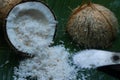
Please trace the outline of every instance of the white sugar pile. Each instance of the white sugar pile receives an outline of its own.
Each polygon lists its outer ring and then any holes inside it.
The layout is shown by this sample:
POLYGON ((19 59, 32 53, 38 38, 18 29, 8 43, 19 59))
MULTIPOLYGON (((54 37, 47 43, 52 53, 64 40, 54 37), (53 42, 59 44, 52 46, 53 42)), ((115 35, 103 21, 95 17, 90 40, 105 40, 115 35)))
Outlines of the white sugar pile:
POLYGON ((35 57, 31 59, 27 59, 27 60, 21 62, 18 68, 15 68, 14 74, 15 72, 14 80, 32 80, 33 78, 37 78, 37 80, 75 80, 76 78, 77 71, 74 66, 73 66, 68 63, 69 59, 68 60, 69 54, 67 50, 63 47, 59 45, 59 46, 50 47, 46 48, 45 49, 40 51, 35 57))
POLYGON ((120 54, 118 53, 106 51, 100 50, 96 50, 93 49, 89 50, 85 50, 78 52, 73 56, 73 60, 74 64, 81 68, 95 68, 101 66, 113 64, 119 64, 120 62, 120 60, 114 60, 115 56, 119 58, 120 58, 120 54))

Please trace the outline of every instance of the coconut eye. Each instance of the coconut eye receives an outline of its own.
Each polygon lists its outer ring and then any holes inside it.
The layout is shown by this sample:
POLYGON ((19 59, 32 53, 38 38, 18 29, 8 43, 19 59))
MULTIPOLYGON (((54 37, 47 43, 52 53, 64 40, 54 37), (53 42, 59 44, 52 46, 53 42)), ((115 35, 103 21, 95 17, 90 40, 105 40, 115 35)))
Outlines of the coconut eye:
POLYGON ((112 60, 115 61, 116 61, 120 60, 120 57, 118 55, 114 55, 113 57, 112 55, 112 60))

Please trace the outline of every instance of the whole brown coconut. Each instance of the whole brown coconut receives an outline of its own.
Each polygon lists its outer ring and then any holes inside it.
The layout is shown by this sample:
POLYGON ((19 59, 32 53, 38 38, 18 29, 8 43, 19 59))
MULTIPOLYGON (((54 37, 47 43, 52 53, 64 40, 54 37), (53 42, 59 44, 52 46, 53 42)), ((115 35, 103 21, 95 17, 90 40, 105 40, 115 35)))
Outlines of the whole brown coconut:
POLYGON ((84 4, 81 6, 80 6, 73 10, 73 13, 71 15, 67 25, 67 31, 73 39, 76 42, 80 45, 85 47, 86 48, 105 48, 109 46, 110 46, 110 45, 115 38, 117 33, 118 24, 117 19, 111 11, 103 6, 102 6, 98 4, 88 3, 89 4, 84 4))
POLYGON ((4 19, 7 15, 11 8, 12 8, 17 4, 23 0, 0 0, 0 19, 4 19))

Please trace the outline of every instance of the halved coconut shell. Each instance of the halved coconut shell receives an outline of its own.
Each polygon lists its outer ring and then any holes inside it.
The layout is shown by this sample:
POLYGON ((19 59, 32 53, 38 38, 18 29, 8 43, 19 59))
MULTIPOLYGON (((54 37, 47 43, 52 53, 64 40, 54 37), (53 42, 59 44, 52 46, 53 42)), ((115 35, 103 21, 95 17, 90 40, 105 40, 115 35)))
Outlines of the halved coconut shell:
POLYGON ((42 49, 43 49, 49 46, 53 41, 54 36, 56 28, 56 26, 57 22, 55 17, 53 13, 49 8, 48 6, 43 3, 34 1, 30 1, 28 2, 24 2, 17 5, 11 10, 7 17, 6 22, 6 36, 8 37, 8 41, 13 48, 19 52, 30 54, 35 54, 42 49))
POLYGON ((23 0, 0 0, 0 19, 4 20, 4 19, 7 15, 8 13, 11 9, 12 8, 17 4, 21 2, 23 0))
POLYGON ((117 19, 113 13, 108 9, 103 6, 102 6, 98 4, 88 3, 90 4, 84 4, 81 6, 80 6, 73 10, 73 13, 71 15, 67 24, 67 31, 74 41, 80 45, 80 46, 84 46, 86 48, 106 48, 111 45, 112 41, 116 38, 118 26, 118 22, 117 19))

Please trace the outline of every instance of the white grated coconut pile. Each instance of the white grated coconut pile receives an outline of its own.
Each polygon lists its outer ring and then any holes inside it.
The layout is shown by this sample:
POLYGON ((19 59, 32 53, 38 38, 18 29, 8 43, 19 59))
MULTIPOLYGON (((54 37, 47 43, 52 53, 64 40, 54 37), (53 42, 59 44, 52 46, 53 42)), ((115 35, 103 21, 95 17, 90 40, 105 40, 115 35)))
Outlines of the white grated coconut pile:
POLYGON ((76 65, 80 68, 95 68, 106 65, 116 64, 120 64, 120 59, 116 60, 116 62, 113 58, 114 56, 118 56, 120 58, 120 54, 118 53, 106 51, 101 50, 89 49, 91 50, 86 50, 80 51, 76 53, 75 54, 73 57, 73 61, 75 65, 76 65))
POLYGON ((78 71, 74 69, 76 68, 68 63, 69 59, 68 60, 69 54, 64 47, 63 47, 59 45, 57 46, 44 48, 44 50, 39 51, 39 55, 38 53, 34 58, 25 60, 25 61, 20 62, 20 64, 18 68, 15 68, 14 75, 15 73, 14 80, 31 80, 35 78, 37 79, 35 80, 76 80, 76 72, 78 71))
MULTIPOLYGON (((80 51, 76 53, 72 56, 73 58, 73 64, 75 65, 71 65, 71 60, 68 58, 71 56, 69 52, 61 45, 56 45, 58 46, 48 47, 44 48, 37 53, 34 58, 28 59, 21 62, 20 63, 19 67, 15 67, 14 72, 15 75, 13 76, 14 78, 14 80, 48 80, 85 80, 91 76, 93 76, 92 73, 94 72, 87 72, 87 74, 85 73, 85 69, 88 70, 92 68, 96 68, 102 66, 114 64, 120 64, 120 60, 115 61, 113 60, 113 56, 117 56, 120 57, 120 54, 112 52, 99 50, 93 50, 95 49, 90 50, 86 50, 80 51), (80 71, 79 75, 78 72, 78 71, 80 71), (81 77, 76 77, 79 76, 81 77), (70 64, 69 62, 70 60, 70 64)), ((96 74, 95 71, 94 74, 96 74)))

